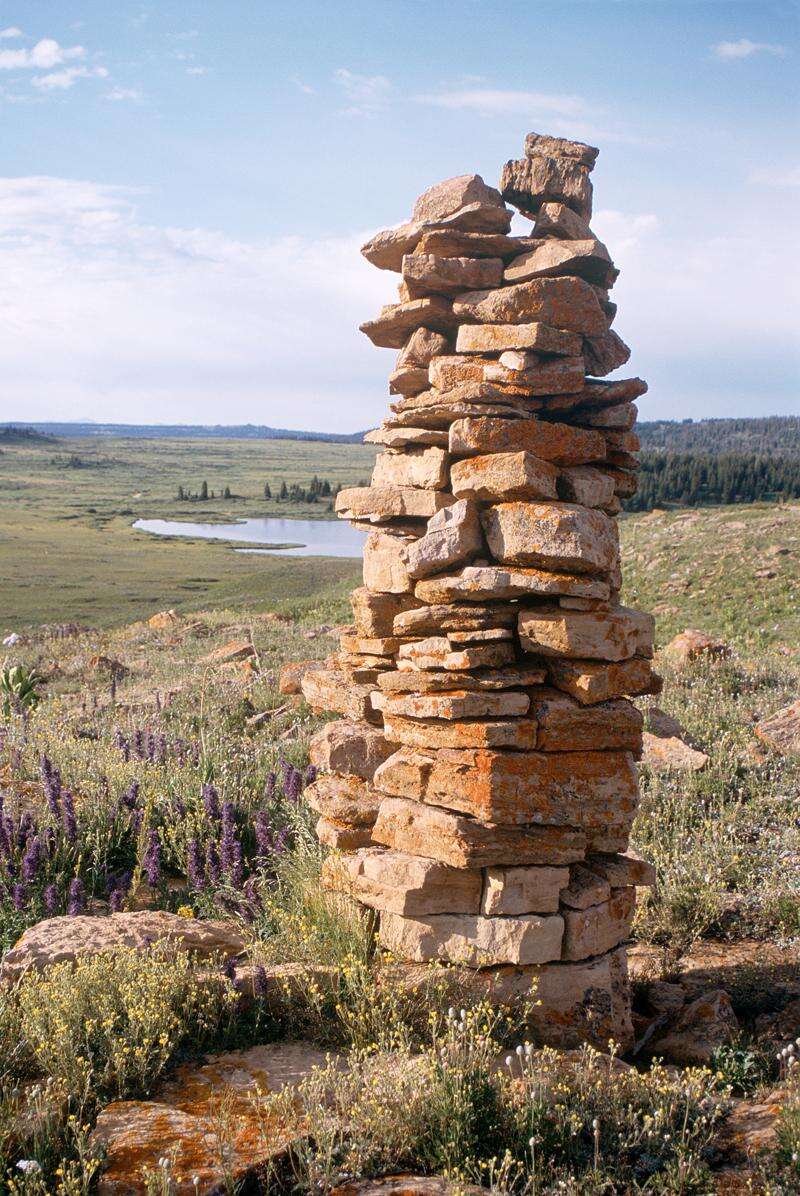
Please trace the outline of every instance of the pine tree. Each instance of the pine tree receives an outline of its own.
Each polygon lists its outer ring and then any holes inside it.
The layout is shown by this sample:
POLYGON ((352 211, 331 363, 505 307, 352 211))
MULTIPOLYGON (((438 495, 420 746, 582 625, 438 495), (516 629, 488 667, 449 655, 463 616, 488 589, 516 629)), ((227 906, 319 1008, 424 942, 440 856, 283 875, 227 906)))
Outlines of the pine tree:
POLYGON ((204 480, 201 485, 200 492, 199 496, 200 500, 204 501, 208 500, 209 496, 208 483, 204 480))
POLYGON ((272 498, 272 494, 270 486, 268 482, 264 484, 263 494, 264 498, 268 500, 272 498))

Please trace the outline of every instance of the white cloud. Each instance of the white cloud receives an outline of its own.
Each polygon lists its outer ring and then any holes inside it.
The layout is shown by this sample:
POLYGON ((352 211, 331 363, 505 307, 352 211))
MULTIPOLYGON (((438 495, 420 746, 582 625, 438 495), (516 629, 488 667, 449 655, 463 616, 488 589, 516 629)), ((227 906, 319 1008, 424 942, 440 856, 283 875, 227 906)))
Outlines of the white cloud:
POLYGON ((339 68, 334 73, 334 80, 342 90, 349 105, 344 110, 347 115, 372 115, 386 105, 393 93, 393 88, 388 78, 382 75, 369 76, 355 73, 346 68, 339 68))
POLYGON ((754 170, 747 176, 747 182, 751 184, 782 188, 793 188, 800 187, 800 166, 787 169, 777 168, 773 170, 764 168, 754 170))
POLYGON ((16 39, 24 36, 22 30, 15 26, 11 26, 0 30, 0 39, 16 39))
POLYGON ((110 101, 115 102, 126 102, 124 101, 138 102, 142 100, 142 94, 140 90, 136 88, 128 88, 115 86, 106 94, 105 98, 110 101))
POLYGON ((5 70, 35 69, 42 70, 49 70, 70 60, 85 57, 85 49, 81 46, 63 47, 53 38, 43 38, 30 49, 0 50, 0 69, 5 70))
POLYGON ((734 60, 747 58, 756 54, 765 53, 777 56, 785 56, 787 47, 777 44, 756 42, 743 38, 736 41, 723 41, 711 46, 712 52, 716 57, 725 60, 734 60))
POLYGON ((109 74, 108 69, 101 67, 74 66, 61 69, 43 76, 34 76, 31 84, 43 91, 64 90, 71 88, 78 79, 89 78, 107 78, 109 74))
POLYGON ((192 66, 186 68, 186 74, 192 76, 201 76, 208 73, 208 68, 203 66, 192 66))

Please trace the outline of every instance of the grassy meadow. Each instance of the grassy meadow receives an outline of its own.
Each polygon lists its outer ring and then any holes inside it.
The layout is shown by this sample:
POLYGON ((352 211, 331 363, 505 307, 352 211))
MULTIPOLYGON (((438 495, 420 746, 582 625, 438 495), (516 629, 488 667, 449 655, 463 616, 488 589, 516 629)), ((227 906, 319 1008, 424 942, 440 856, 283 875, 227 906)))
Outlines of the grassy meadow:
MULTIPOLYGON (((220 1049, 303 1036, 344 1054, 336 1069, 309 1079, 289 1104, 267 1098, 266 1113, 316 1127, 297 1144, 291 1182, 268 1190, 327 1191, 342 1179, 417 1170, 524 1196, 758 1192, 779 1196, 800 1190, 800 1072, 776 1057, 785 1041, 800 968, 800 761, 765 749, 753 727, 800 693, 800 505, 714 508, 626 517, 622 522, 627 601, 656 613, 665 690, 657 702, 710 757, 702 773, 655 772, 645 767, 634 844, 657 865, 658 884, 639 904, 634 952, 651 977, 690 980, 712 966, 740 1021, 739 1038, 702 1069, 666 1069, 643 1058, 623 1073, 589 1050, 564 1058, 523 1045, 524 1028, 471 1006, 449 970, 433 968, 416 991, 397 983, 392 961, 374 956, 368 926, 319 888, 321 854, 301 792, 309 779, 307 745, 322 719, 276 688, 281 664, 330 654, 359 570, 355 562, 237 556, 223 543, 160 540, 129 530, 135 517, 203 518, 288 513, 286 505, 262 500, 263 481, 355 480, 368 474, 372 452, 359 446, 273 442, 81 441, 67 451, 99 458, 95 467, 65 468, 48 463, 64 446, 11 446, 0 458, 0 628, 27 632, 7 657, 39 672, 39 701, 25 714, 0 714, 0 790, 10 819, 34 819, 47 850, 35 858, 9 839, 13 882, 0 897, 0 954, 30 925, 50 913, 150 908, 235 921, 256 971, 292 961, 308 968, 307 979, 280 1001, 245 1001, 237 975, 193 970, 160 947, 50 970, 0 994, 0 1191, 73 1194, 93 1192, 102 1166, 90 1129, 109 1100, 152 1097, 177 1063, 220 1049), (759 1101, 778 1084, 781 1092, 776 1135, 730 1187, 720 1177, 725 1121, 742 1100, 759 1101), (725 639, 732 652, 724 661, 678 667, 662 649, 675 633, 696 626, 725 639), (176 503, 177 485, 196 490, 203 481, 243 496, 223 502, 176 503), (209 661, 214 649, 244 638, 255 648, 250 662, 209 661), (94 628, 61 638, 34 625, 69 620, 94 628), (522 1063, 518 1080, 496 1063, 514 1045, 522 1063), (169 606, 179 617, 155 628, 146 617, 169 606), (18 1160, 35 1159, 41 1171, 19 1173, 18 1160)), ((174 1191, 166 1173, 147 1177, 147 1193, 174 1191)))

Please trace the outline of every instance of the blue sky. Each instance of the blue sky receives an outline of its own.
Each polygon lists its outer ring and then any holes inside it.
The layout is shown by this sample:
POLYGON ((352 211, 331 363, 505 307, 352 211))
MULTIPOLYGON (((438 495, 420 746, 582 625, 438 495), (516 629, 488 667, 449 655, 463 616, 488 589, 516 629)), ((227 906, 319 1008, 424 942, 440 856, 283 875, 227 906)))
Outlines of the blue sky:
POLYGON ((798 8, 796 4, 625 0, 467 0, 271 3, 237 0, 224 3, 0 0, 0 350, 3 362, 0 418, 256 423, 346 431, 376 423, 384 407, 392 353, 372 348, 355 326, 391 298, 397 278, 361 262, 357 247, 370 232, 408 217, 415 195, 440 178, 476 170, 495 185, 504 160, 520 155, 527 130, 573 135, 599 145, 593 226, 621 267, 616 328, 635 350, 628 368, 650 380, 643 419, 797 412, 798 344, 798 8))

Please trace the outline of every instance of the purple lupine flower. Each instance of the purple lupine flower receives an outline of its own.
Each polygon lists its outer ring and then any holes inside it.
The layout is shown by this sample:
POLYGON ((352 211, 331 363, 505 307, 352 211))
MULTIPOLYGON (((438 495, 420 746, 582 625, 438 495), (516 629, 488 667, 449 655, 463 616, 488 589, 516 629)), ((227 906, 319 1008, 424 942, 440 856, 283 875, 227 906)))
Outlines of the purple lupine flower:
POLYGON ((262 965, 257 965, 254 971, 253 980, 253 985, 254 995, 258 998, 263 998, 267 996, 268 990, 268 982, 266 970, 262 965))
POLYGON ((121 911, 125 900, 125 894, 120 888, 114 888, 109 895, 109 908, 112 913, 116 913, 121 911))
POLYGON ((173 802, 174 813, 179 820, 184 820, 186 813, 186 807, 184 802, 180 797, 176 797, 173 802))
POLYGON ((127 790, 123 791, 121 795, 121 800, 123 804, 127 809, 132 810, 136 809, 138 805, 140 783, 136 780, 133 780, 127 790))
POLYGON ((256 812, 253 824, 257 849, 259 856, 266 856, 271 852, 273 845, 273 839, 271 825, 269 816, 266 810, 261 809, 256 812))
POLYGON ((206 873, 211 884, 218 884, 221 877, 221 870, 219 853, 215 843, 212 841, 208 843, 206 850, 206 873))
POLYGON ((59 770, 54 768, 47 755, 43 753, 41 757, 40 765, 44 791, 50 811, 55 819, 60 818, 60 807, 59 802, 61 790, 61 776, 59 770))
POLYGON ((145 755, 145 740, 144 735, 141 729, 136 729, 133 734, 132 741, 132 750, 138 759, 143 759, 145 755))
POLYGON ((314 764, 309 764, 306 769, 305 776, 305 784, 310 784, 317 780, 318 770, 314 764))
POLYGON ((30 811, 25 810, 18 823, 16 837, 18 851, 24 851, 28 838, 36 831, 35 821, 30 811))
POLYGON ((112 738, 112 742, 117 749, 122 750, 126 742, 125 738, 119 726, 115 726, 112 738))
POLYGON ((285 758, 281 757, 278 762, 278 765, 282 774, 282 782, 284 789, 293 768, 293 764, 285 758))
POLYGON ((157 830, 153 829, 149 832, 147 845, 143 858, 143 867, 150 887, 157 887, 161 879, 161 846, 157 830))
POLYGON ((77 916, 84 912, 86 904, 86 896, 84 884, 78 876, 71 881, 68 892, 67 914, 71 916, 77 916))
POLYGON ((286 796, 291 800, 295 801, 299 798, 302 791, 303 783, 302 773, 297 769, 291 766, 286 778, 284 789, 286 796))
POLYGON ((162 732, 157 736, 156 743, 156 749, 158 762, 162 764, 166 761, 167 753, 167 742, 166 737, 162 732))
POLYGON ((202 797, 205 810, 208 817, 213 820, 217 821, 221 818, 221 813, 218 792, 212 783, 205 783, 202 789, 202 797))
POLYGON ((22 882, 26 885, 30 885, 35 879, 38 872, 42 856, 42 852, 40 840, 37 835, 33 835, 28 841, 21 868, 21 876, 22 882))
POLYGON ((276 786, 276 774, 274 771, 270 771, 267 776, 264 787, 264 797, 267 802, 271 801, 274 797, 276 786))
POLYGON ((12 887, 12 904, 17 912, 23 911, 27 902, 27 892, 26 887, 23 883, 17 882, 12 887))
POLYGON ((3 814, 0 808, 0 858, 10 858, 12 853, 13 831, 13 824, 9 816, 3 814))
POLYGON ((202 890, 205 885, 205 870, 204 863, 198 841, 194 838, 189 841, 187 852, 187 872, 188 878, 192 887, 198 890, 202 890))
POLYGON ((137 808, 131 811, 130 818, 130 823, 133 833, 138 836, 139 832, 140 832, 143 819, 143 811, 137 808))
POLYGON ((153 733, 148 730, 146 737, 146 754, 149 762, 156 762, 157 756, 157 746, 156 739, 153 733))
POLYGON ((275 856, 280 856, 285 852, 287 845, 287 832, 286 828, 281 828, 274 837, 272 851, 275 856))
POLYGON ((77 839, 77 823, 75 813, 73 796, 70 790, 64 790, 62 794, 62 823, 66 838, 70 844, 74 844, 77 839))
POLYGON ((58 907, 58 893, 56 885, 52 883, 46 886, 42 895, 45 912, 50 916, 54 915, 58 907))

